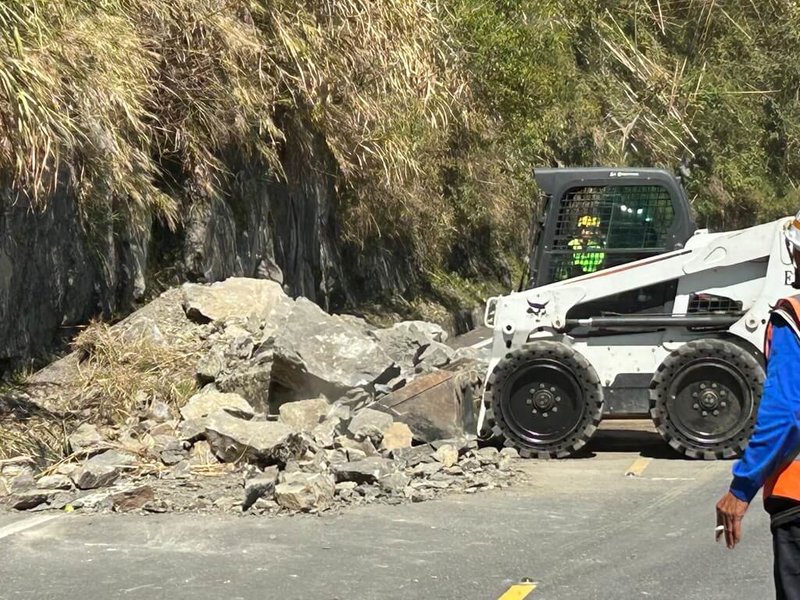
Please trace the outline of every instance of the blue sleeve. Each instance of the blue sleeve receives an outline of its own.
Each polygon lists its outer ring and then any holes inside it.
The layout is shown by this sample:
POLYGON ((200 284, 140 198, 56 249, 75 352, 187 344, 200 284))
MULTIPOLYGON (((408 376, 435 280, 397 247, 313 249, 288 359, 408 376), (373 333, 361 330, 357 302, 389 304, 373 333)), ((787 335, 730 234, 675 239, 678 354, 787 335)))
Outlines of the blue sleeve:
POLYGON ((789 326, 779 317, 773 317, 773 335, 765 382, 753 433, 741 459, 732 468, 733 478, 730 488, 731 493, 739 499, 748 502, 752 500, 770 475, 783 463, 792 458, 800 445, 800 359, 800 341, 789 326))

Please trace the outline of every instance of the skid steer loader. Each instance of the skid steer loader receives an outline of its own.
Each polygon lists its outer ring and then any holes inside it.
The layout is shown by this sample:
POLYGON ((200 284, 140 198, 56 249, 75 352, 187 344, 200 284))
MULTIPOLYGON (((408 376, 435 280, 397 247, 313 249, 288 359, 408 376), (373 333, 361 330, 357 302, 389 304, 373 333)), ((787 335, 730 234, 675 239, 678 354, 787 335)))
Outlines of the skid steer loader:
MULTIPOLYGON (((765 374, 761 348, 771 304, 794 291, 794 268, 781 232, 791 218, 726 233, 696 230, 683 237, 693 226, 687 212, 679 215, 684 198, 654 191, 648 198, 661 194, 662 202, 637 201, 631 187, 653 186, 652 172, 639 170, 593 170, 592 176, 621 182, 604 188, 595 205, 605 207, 605 241, 574 245, 568 251, 544 243, 537 267, 553 282, 486 301, 485 323, 493 329, 492 353, 486 379, 481 421, 527 457, 566 457, 576 452, 591 438, 603 418, 650 417, 659 433, 674 449, 689 457, 709 459, 730 458, 740 455, 751 432, 765 374), (645 241, 634 251, 649 254, 631 262, 613 262, 625 253, 608 252, 625 245, 623 233, 645 241), (561 281, 559 268, 584 271, 561 281)), ((596 226, 585 206, 565 217, 560 202, 543 222, 543 235, 558 238, 559 222, 596 226)), ((588 195, 586 181, 553 171, 552 180, 562 178, 560 197, 588 195)))

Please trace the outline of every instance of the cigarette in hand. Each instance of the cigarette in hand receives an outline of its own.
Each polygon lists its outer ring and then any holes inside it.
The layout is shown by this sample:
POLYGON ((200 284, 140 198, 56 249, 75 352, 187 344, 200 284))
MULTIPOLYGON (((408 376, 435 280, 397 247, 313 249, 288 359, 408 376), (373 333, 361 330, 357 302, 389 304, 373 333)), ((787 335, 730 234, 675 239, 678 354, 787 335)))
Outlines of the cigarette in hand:
POLYGON ((726 528, 722 525, 720 525, 715 528, 715 532, 720 533, 718 532, 723 532, 725 529, 726 528))

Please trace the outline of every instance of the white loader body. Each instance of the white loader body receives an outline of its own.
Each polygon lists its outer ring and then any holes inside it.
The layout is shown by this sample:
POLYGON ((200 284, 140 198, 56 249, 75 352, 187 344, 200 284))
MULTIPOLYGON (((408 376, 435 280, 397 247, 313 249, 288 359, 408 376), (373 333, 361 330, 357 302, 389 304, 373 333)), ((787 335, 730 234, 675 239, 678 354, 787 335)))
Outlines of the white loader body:
MULTIPOLYGON (((487 325, 493 328, 493 344, 487 379, 490 388, 498 378, 491 375, 509 359, 510 353, 540 341, 557 342, 574 350, 587 361, 596 374, 604 399, 603 414, 625 416, 653 413, 651 379, 672 353, 693 340, 724 339, 742 348, 759 360, 770 309, 778 299, 798 292, 793 288, 794 268, 782 234, 788 219, 780 220, 732 232, 710 234, 703 230, 697 232, 682 249, 571 279, 488 300, 486 310, 487 325), (627 315, 610 314, 573 318, 574 309, 589 302, 665 282, 675 282, 676 290, 670 313, 627 315), (690 299, 707 296, 726 298, 741 304, 737 311, 690 311, 690 299)), ((537 443, 520 440, 512 444, 524 449, 529 445, 533 454, 566 455, 564 451, 539 453, 537 443)), ((526 359, 536 362, 536 352, 526 359)), ((506 398, 504 406, 517 401, 506 398)), ((568 453, 578 448, 573 443, 568 453)))

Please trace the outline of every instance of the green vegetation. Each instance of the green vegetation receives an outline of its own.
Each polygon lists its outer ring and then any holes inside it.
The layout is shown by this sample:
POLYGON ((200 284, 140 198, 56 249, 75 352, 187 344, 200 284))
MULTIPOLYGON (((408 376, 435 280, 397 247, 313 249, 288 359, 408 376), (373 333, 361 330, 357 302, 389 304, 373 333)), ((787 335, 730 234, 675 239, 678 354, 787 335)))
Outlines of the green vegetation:
POLYGON ((196 195, 225 193, 231 156, 281 177, 281 147, 287 135, 320 135, 338 166, 336 174, 346 240, 364 245, 381 237, 399 240, 429 273, 454 273, 471 280, 502 279, 507 286, 525 248, 532 209, 531 167, 544 164, 581 165, 608 164, 655 165, 673 169, 682 158, 692 165, 690 192, 701 224, 724 229, 796 210, 800 172, 800 11, 794 3, 685 0, 272 0, 6 0, 0 4, 0 178, 25 191, 33 204, 45 203, 57 177, 70 174, 89 228, 107 215, 143 224, 155 216, 175 228, 196 195))

